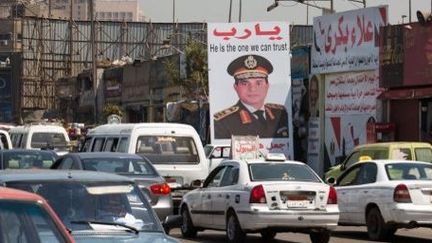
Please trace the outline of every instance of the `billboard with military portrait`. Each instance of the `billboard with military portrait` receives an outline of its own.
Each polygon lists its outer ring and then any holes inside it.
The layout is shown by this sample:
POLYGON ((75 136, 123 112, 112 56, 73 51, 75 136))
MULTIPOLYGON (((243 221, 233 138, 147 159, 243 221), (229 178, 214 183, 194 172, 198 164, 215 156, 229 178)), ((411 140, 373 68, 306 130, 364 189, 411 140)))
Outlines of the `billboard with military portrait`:
POLYGON ((246 23, 208 23, 208 30, 209 95, 211 120, 211 141, 215 144, 229 144, 232 136, 259 136, 260 148, 264 153, 271 152, 284 153, 287 158, 293 159, 292 130, 292 111, 290 61, 290 28, 287 22, 250 22, 246 23))

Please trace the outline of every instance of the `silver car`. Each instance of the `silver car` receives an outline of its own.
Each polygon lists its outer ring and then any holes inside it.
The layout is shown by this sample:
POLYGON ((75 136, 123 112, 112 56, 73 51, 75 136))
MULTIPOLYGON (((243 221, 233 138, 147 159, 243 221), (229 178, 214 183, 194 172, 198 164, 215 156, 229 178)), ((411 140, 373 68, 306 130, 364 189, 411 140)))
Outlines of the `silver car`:
POLYGON ((146 158, 133 154, 122 153, 102 152, 87 152, 83 153, 69 153, 58 159, 50 169, 75 170, 86 170, 106 172, 126 176, 134 180, 147 198, 161 221, 165 220, 168 215, 173 215, 173 202, 169 185, 165 181, 159 174, 152 164, 146 158))
POLYGON ((0 171, 0 183, 4 186, 36 193, 42 196, 46 199, 65 225, 71 232, 75 242, 114 242, 118 243, 123 242, 133 243, 138 242, 156 242, 173 243, 178 241, 166 235, 163 228, 154 211, 134 181, 126 177, 101 172, 65 170, 32 170, 22 169, 0 171))

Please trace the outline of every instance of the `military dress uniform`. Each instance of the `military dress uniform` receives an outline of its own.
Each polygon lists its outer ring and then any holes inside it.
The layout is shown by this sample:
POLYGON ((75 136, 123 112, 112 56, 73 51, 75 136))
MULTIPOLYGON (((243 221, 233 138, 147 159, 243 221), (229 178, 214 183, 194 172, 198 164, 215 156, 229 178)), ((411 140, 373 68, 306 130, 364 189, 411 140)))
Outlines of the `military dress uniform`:
MULTIPOLYGON (((288 117, 286 109, 283 105, 268 103, 258 110, 253 113, 239 100, 235 105, 214 114, 214 131, 216 139, 222 139, 231 138, 231 135, 257 135, 261 138, 277 138, 289 136, 288 127, 288 117)), ((234 77, 236 86, 241 81, 257 78, 263 78, 268 82, 267 76, 274 70, 272 64, 264 57, 257 55, 245 55, 237 58, 231 62, 227 68, 228 74, 234 77)))
POLYGON ((260 119, 257 115, 252 113, 239 101, 237 104, 214 114, 215 139, 222 139, 231 138, 231 135, 257 135, 261 138, 274 138, 287 137, 289 136, 288 129, 288 117, 286 109, 283 105, 268 103, 264 105, 265 115, 265 120, 260 119))

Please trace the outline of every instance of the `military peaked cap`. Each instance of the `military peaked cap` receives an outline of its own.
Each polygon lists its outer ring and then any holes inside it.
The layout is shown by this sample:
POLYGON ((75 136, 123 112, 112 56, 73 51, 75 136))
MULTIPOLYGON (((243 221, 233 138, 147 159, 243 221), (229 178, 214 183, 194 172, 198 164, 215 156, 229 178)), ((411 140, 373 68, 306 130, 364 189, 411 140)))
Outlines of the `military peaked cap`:
POLYGON ((261 56, 257 55, 245 55, 239 57, 234 60, 228 65, 227 72, 231 75, 236 79, 257 78, 265 78, 273 71, 273 67, 269 60, 261 56))

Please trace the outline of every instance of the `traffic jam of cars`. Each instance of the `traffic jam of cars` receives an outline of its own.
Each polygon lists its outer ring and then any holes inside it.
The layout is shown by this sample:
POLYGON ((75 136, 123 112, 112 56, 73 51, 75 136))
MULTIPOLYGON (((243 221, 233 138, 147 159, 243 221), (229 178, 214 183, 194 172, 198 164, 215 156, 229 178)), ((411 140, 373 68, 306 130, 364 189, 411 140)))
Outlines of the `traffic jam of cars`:
POLYGON ((333 231, 339 226, 365 226, 370 240, 389 240, 400 228, 432 227, 432 145, 425 143, 380 143, 363 145, 355 148, 340 165, 330 168, 323 179, 306 163, 289 160, 282 154, 270 153, 265 155, 258 151, 250 157, 234 158, 233 146, 245 146, 234 139, 232 144, 202 146, 194 129, 186 125, 157 123, 142 124, 106 124, 89 131, 77 151, 65 153, 58 149, 68 138, 56 139, 56 130, 41 125, 35 130, 29 125, 4 134, 4 141, 12 141, 0 151, 0 242, 50 242, 178 242, 182 240, 168 235, 175 227, 184 239, 199 240, 199 231, 212 230, 225 232, 227 242, 247 242, 248 234, 259 234, 265 242, 271 241, 280 233, 291 232, 308 234, 310 241, 316 243, 329 242, 333 231))

